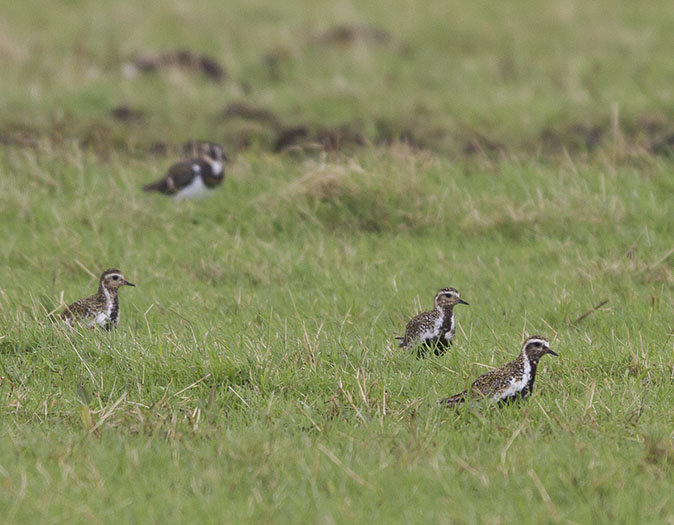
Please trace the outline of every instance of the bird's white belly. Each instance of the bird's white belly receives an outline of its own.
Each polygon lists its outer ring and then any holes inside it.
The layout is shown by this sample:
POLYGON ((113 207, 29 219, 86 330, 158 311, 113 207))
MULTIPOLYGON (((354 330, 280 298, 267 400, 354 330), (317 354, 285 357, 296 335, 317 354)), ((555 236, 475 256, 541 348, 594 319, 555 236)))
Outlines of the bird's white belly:
POLYGON ((181 189, 175 196, 175 200, 183 200, 198 199, 207 196, 210 190, 206 187, 201 177, 202 176, 196 176, 189 185, 181 189))
POLYGON ((421 340, 426 341, 424 340, 433 339, 438 337, 442 324, 443 318, 439 317, 430 328, 426 329, 420 336, 421 340))
POLYGON ((105 324, 109 318, 109 312, 100 312, 95 315, 95 317, 88 323, 88 327, 92 327, 95 325, 101 326, 105 325, 105 324))
POLYGON ((111 298, 108 292, 105 289, 104 292, 106 299, 106 306, 104 310, 97 312, 93 318, 86 324, 90 328, 96 325, 100 326, 104 326, 109 320, 111 315, 113 306, 111 298))
POLYGON ((494 397, 494 401, 498 401, 500 399, 505 399, 509 397, 513 396, 520 392, 525 388, 529 381, 531 373, 531 367, 527 359, 524 366, 523 372, 520 378, 512 378, 509 383, 506 389, 505 389, 498 395, 494 397))

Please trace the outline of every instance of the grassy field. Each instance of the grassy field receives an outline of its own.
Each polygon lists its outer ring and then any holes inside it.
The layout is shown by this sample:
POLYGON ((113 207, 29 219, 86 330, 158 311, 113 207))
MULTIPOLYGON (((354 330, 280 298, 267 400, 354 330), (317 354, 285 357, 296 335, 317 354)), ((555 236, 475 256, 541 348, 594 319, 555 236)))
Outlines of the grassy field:
POLYGON ((674 163, 668 154, 674 141, 673 7, 665 1, 639 6, 629 2, 519 2, 499 4, 314 2, 290 7, 270 2, 203 2, 196 11, 182 3, 68 2, 40 6, 0 0, 0 348, 0 514, 5 522, 201 522, 674 523, 674 163), (543 358, 532 399, 503 409, 453 410, 437 406, 436 399, 461 391, 475 376, 516 356, 525 334, 547 335, 560 357, 543 358), (234 159, 222 190, 203 202, 180 203, 138 191, 176 160, 182 143, 196 138, 222 142, 234 159), (394 338, 413 314, 430 307, 435 291, 455 285, 471 306, 457 308, 457 343, 444 357, 421 360, 400 351, 394 338), (138 286, 121 291, 122 321, 116 332, 68 332, 48 318, 64 304, 94 292, 102 269, 117 266, 138 286), (210 80, 203 72, 168 65, 153 73, 129 75, 129 62, 139 54, 178 50, 209 54, 227 70, 223 81, 210 80), (306 130, 299 141, 278 152, 279 136, 296 125, 306 130), (231 116, 235 104, 249 112, 231 116))

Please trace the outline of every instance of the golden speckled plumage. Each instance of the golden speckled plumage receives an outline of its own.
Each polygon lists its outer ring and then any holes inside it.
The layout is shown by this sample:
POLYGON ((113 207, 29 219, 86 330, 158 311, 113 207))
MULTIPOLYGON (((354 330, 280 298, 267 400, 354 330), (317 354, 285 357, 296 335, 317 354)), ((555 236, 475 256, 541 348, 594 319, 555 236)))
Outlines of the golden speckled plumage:
POLYGON ((460 297, 459 292, 454 288, 443 288, 436 293, 434 300, 434 309, 417 315, 408 322, 399 346, 405 349, 409 349, 419 346, 418 355, 423 356, 429 348, 434 350, 435 355, 442 355, 452 343, 455 333, 455 323, 452 309, 458 304, 469 304, 460 297))
POLYGON ((493 402, 506 403, 516 399, 523 399, 529 396, 533 391, 536 372, 539 360, 544 354, 559 355, 551 350, 547 340, 540 336, 530 336, 524 343, 521 351, 516 359, 504 365, 479 376, 472 384, 470 389, 445 399, 440 400, 441 404, 448 405, 462 403, 471 398, 476 400, 485 398, 493 402))
POLYGON ((99 288, 96 294, 77 301, 66 307, 58 317, 72 328, 75 323, 82 323, 91 328, 101 326, 108 330, 119 325, 119 310, 118 289, 122 286, 136 286, 127 280, 119 270, 112 268, 103 272, 99 280, 99 288))

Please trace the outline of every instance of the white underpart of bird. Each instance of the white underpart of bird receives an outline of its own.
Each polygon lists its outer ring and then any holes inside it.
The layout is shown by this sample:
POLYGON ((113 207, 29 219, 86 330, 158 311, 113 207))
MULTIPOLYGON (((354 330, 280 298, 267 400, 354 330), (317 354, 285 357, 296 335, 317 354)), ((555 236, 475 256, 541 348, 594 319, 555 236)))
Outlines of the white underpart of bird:
POLYGON ((525 388, 529 382, 531 374, 531 366, 528 359, 525 355, 524 366, 522 373, 519 379, 514 377, 510 379, 508 387, 503 391, 492 398, 495 401, 508 398, 517 394, 525 388))
POLYGON ((95 325, 103 326, 109 316, 109 314, 105 312, 101 312, 97 313, 93 320, 86 324, 89 328, 93 327, 95 325))
POLYGON ((428 329, 419 336, 422 342, 436 337, 440 335, 440 331, 443 321, 443 317, 439 316, 434 323, 433 327, 430 329, 428 329))
POLYGON ((223 166, 221 162, 209 160, 207 162, 210 164, 212 172, 214 175, 218 175, 222 172, 223 168, 223 166))
POLYGON ((189 184, 183 188, 174 196, 176 200, 182 200, 197 199, 205 197, 211 192, 206 186, 203 181, 201 174, 197 174, 189 184))
POLYGON ((92 321, 88 322, 87 325, 90 328, 95 325, 104 326, 111 316, 113 307, 113 303, 112 298, 109 292, 103 287, 103 291, 106 301, 105 311, 98 312, 95 316, 92 321))

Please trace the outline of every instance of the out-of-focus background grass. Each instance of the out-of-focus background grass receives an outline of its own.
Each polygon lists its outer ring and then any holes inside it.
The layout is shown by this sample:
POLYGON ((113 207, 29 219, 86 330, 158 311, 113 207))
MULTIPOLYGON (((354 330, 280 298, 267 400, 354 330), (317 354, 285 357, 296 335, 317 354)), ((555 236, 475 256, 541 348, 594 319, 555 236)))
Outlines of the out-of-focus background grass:
POLYGON ((0 513, 6 522, 273 521, 290 522, 674 522, 672 494, 674 370, 673 305, 674 264, 673 91, 674 7, 665 2, 638 5, 628 2, 394 3, 318 2, 289 6, 267 2, 120 2, 0 3, 0 400, 0 513), (532 400, 501 410, 457 412, 437 406, 436 399, 462 390, 475 376, 514 357, 525 333, 546 334, 561 357, 543 360, 532 400), (210 140, 223 143, 232 159, 225 184, 207 201, 183 204, 138 190, 183 155, 185 141, 210 140), (445 357, 420 360, 399 351, 394 338, 441 286, 456 286, 472 306, 457 308, 457 343, 445 357), (69 333, 49 322, 48 314, 96 289, 96 275, 109 266, 119 266, 138 288, 122 290, 122 324, 114 333, 69 333))
POLYGON ((391 3, 313 2, 286 6, 260 2, 205 2, 193 7, 180 2, 121 2, 110 4, 98 2, 64 2, 56 6, 25 7, 22 3, 4 2, 2 8, 0 50, 3 72, 0 113, 7 136, 19 130, 49 132, 55 139, 62 136, 103 141, 111 139, 132 147, 156 141, 180 141, 202 136, 227 138, 235 146, 252 142, 267 145, 275 136, 271 120, 286 126, 307 125, 311 131, 344 127, 374 143, 402 137, 421 147, 455 153, 478 148, 509 149, 535 155, 540 149, 593 148, 617 139, 616 130, 637 146, 648 148, 671 132, 674 67, 667 50, 672 48, 674 13, 667 1, 640 7, 628 2, 586 4, 570 1, 463 5, 455 2, 391 3), (169 67, 162 73, 132 76, 129 66, 135 57, 179 50, 208 55, 220 64, 224 75, 219 83, 202 74, 169 67), (263 122, 245 122, 222 113, 230 104, 242 104, 271 112, 263 122), (130 123, 115 121, 109 112, 122 105, 143 114, 130 123))

